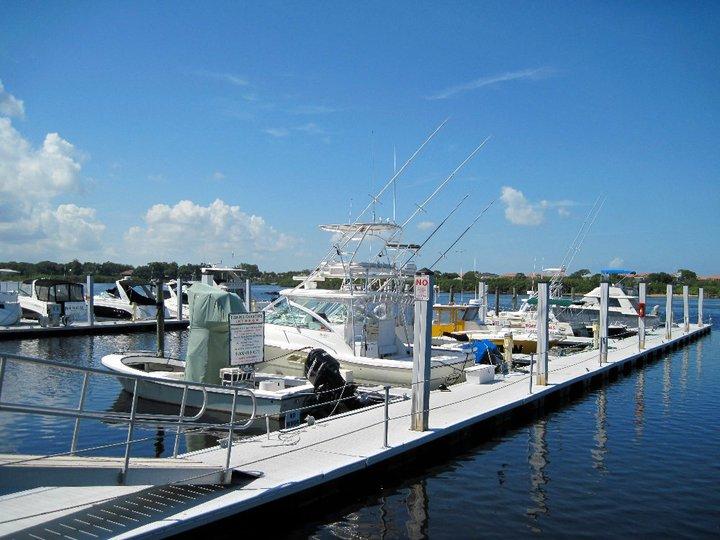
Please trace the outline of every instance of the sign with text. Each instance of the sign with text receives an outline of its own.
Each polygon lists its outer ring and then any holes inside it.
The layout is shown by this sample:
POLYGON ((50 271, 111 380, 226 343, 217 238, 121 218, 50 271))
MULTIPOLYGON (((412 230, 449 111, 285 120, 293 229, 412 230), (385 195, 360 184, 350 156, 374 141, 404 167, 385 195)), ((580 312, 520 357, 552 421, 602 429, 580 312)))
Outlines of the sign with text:
POLYGON ((430 281, 429 276, 425 275, 416 275, 414 279, 414 296, 415 300, 428 301, 430 297, 430 281))
POLYGON ((264 312, 258 312, 229 314, 229 321, 230 345, 230 364, 234 366, 252 364, 258 363, 264 361, 264 312))

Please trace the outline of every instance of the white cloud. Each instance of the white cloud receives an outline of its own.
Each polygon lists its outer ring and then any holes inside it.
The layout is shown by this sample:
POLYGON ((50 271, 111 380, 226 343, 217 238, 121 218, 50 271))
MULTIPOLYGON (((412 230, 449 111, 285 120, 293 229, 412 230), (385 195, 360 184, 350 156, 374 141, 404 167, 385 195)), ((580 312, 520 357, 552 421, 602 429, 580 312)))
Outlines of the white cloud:
POLYGON ((285 137, 289 135, 290 131, 286 128, 267 128, 263 130, 265 133, 277 138, 285 137))
POLYGON ((196 72, 198 75, 214 79, 220 81, 228 83, 232 85, 241 87, 248 86, 249 82, 244 78, 236 74, 227 72, 219 72, 201 71, 196 72))
POLYGON ((446 88, 433 95, 427 97, 427 99, 434 100, 446 99, 460 93, 503 82, 515 80, 528 79, 539 79, 548 77, 555 73, 554 69, 546 67, 539 67, 541 68, 528 69, 512 72, 507 72, 502 74, 478 78, 469 82, 446 88))
POLYGON ((534 226, 542 223, 544 216, 542 205, 532 205, 526 198, 522 192, 511 187, 506 186, 501 189, 501 199, 505 206, 505 216, 512 224, 534 226))
POLYGON ((321 105, 306 105, 302 106, 293 107, 290 112, 294 114, 301 115, 316 115, 329 114, 340 111, 340 109, 332 107, 321 105))
POLYGON ((421 230, 429 230, 435 227, 435 223, 432 221, 422 221, 417 224, 417 228, 421 230))
POLYGON ((565 207, 560 207, 557 209, 559 217, 569 217, 570 215, 570 211, 565 207))
POLYGON ((616 257, 609 261, 608 266, 611 268, 615 268, 620 267, 624 265, 624 259, 623 259, 619 257, 616 257))
POLYGON ((216 180, 224 180, 226 177, 227 176, 223 173, 219 171, 215 171, 212 176, 213 179, 216 180))
POLYGON ((56 133, 47 134, 41 146, 35 149, 13 126, 9 118, 0 118, 0 245, 5 257, 32 260, 82 257, 90 253, 97 253, 101 248, 105 225, 98 220, 94 209, 71 204, 53 205, 56 197, 80 192, 83 186, 81 178, 81 161, 74 146, 56 133))
POLYGON ((247 259, 285 250, 291 247, 296 241, 292 236, 277 231, 260 216, 247 214, 237 206, 232 206, 218 199, 207 206, 201 206, 189 200, 183 200, 173 206, 162 204, 153 205, 145 214, 144 225, 131 227, 125 234, 126 248, 139 256, 181 261, 198 260, 210 261, 228 258, 234 252, 247 259))
POLYGON ((25 113, 24 106, 24 102, 6 91, 1 80, 0 81, 0 115, 10 117, 15 117, 24 118, 25 113))

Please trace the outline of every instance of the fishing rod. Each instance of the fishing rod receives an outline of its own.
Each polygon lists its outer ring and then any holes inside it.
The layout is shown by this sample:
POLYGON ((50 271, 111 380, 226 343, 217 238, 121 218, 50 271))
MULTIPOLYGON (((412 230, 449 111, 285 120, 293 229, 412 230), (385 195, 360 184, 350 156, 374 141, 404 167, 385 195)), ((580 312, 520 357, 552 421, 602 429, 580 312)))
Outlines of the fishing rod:
MULTIPOLYGON (((402 265, 399 270, 402 271, 412 260, 428 242, 440 229, 463 203, 470 195, 466 194, 456 205, 451 211, 435 228, 425 240, 417 247, 406 261, 402 265)), ((398 253, 398 255, 395 260, 400 257, 398 253)))
POLYGON ((468 226, 458 237, 440 256, 429 268, 431 269, 441 260, 445 257, 445 256, 462 238, 475 224, 486 212, 496 201, 498 199, 494 199, 480 212, 468 226))

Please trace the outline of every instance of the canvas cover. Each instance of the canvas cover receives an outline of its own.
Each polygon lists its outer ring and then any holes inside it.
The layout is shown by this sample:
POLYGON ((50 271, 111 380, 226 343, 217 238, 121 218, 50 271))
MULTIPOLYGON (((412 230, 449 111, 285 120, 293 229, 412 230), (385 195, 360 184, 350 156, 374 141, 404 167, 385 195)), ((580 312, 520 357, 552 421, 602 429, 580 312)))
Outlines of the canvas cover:
POLYGON ((200 283, 195 283, 188 289, 189 309, 189 337, 185 369, 185 380, 210 384, 220 384, 220 368, 229 367, 229 331, 228 316, 232 313, 246 313, 243 302, 238 295, 224 291, 216 287, 200 283))

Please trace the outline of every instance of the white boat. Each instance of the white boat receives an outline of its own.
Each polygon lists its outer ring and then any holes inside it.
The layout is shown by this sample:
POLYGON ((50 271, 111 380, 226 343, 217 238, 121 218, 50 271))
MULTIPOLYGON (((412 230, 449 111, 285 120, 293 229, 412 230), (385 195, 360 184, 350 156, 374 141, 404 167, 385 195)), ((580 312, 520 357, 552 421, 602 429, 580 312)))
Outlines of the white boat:
MULTIPOLYGON (((142 399, 177 405, 181 404, 185 387, 185 361, 168 357, 160 358, 146 351, 111 354, 103 357, 101 361, 106 368, 118 374, 137 375, 152 378, 152 381, 143 380, 138 383, 138 394, 142 399)), ((251 378, 240 384, 241 388, 248 388, 254 392, 256 404, 256 416, 267 416, 278 422, 284 427, 291 427, 299 422, 304 408, 314 395, 314 386, 305 377, 291 377, 260 373, 253 373, 251 378)), ((186 406, 196 409, 202 408, 204 402, 206 410, 215 412, 228 413, 232 405, 234 383, 225 387, 217 387, 207 391, 205 396, 200 389, 190 387, 185 398, 186 406)), ((243 415, 249 415, 252 409, 252 400, 247 393, 237 393, 236 411, 243 415)), ((130 393, 134 392, 134 379, 118 377, 124 390, 130 393)))
MULTIPOLYGON (((154 319, 157 313, 156 302, 153 293, 153 285, 126 277, 115 282, 115 286, 94 296, 94 315, 99 318, 139 320, 154 319)), ((171 316, 166 307, 164 316, 171 316)))
MULTIPOLYGON (((164 304, 167 311, 173 319, 178 317, 178 284, 177 280, 172 280, 165 284, 163 288, 164 304)), ((191 284, 183 281, 180 286, 181 294, 182 312, 183 318, 188 318, 189 310, 188 298, 186 290, 191 284)))
MULTIPOLYGON (((4 281, 0 281, 0 326, 8 326, 16 324, 21 318, 22 314, 22 310, 18 300, 18 286, 17 282, 4 281)), ((10 269, 0 269, 0 277, 17 274, 20 272, 10 269)))
POLYGON ((59 324, 69 324, 74 322, 87 320, 87 308, 84 296, 84 288, 82 284, 60 279, 35 279, 22 282, 19 288, 18 300, 21 307, 23 317, 30 319, 37 320, 43 325, 57 326, 59 324))
POLYGON ((244 272, 242 269, 217 265, 210 266, 201 268, 201 282, 238 295, 244 303, 246 299, 246 284, 245 279, 240 275, 244 272))
MULTIPOLYGON (((401 256, 407 253, 407 246, 398 242, 401 228, 392 222, 375 222, 337 225, 324 225, 320 228, 357 245, 345 253, 340 249, 325 259, 309 276, 303 277, 299 286, 281 291, 278 299, 265 309, 265 326, 266 360, 263 369, 285 374, 300 374, 303 367, 303 352, 311 348, 322 348, 338 360, 342 368, 352 371, 354 380, 360 383, 411 386, 413 362, 413 298, 411 290, 411 279, 415 272, 415 265, 399 263, 401 256), (384 261, 357 262, 355 258, 361 243, 371 239, 386 253, 384 261), (317 289, 317 283, 335 277, 342 282, 338 290, 317 289), (403 253, 392 253, 391 247, 403 253)), ((433 347, 431 353, 431 388, 464 380, 464 368, 473 365, 474 359, 459 346, 455 349, 433 347)))

